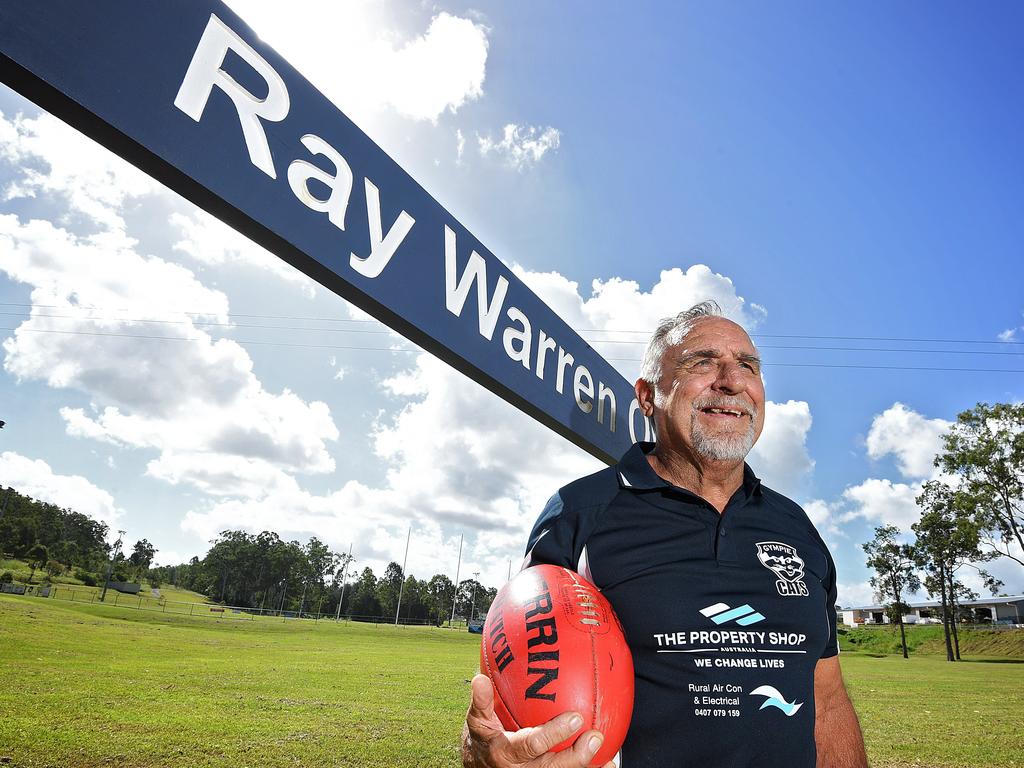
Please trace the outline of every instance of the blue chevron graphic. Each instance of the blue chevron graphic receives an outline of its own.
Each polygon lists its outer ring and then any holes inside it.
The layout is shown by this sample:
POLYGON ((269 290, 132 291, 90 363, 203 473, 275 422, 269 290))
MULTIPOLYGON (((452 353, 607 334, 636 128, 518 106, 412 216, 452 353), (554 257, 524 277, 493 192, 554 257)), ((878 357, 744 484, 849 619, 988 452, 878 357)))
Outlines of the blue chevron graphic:
POLYGON ((745 626, 765 620, 764 616, 747 604, 734 608, 722 603, 717 603, 700 610, 701 614, 709 618, 717 625, 735 620, 738 625, 745 626))

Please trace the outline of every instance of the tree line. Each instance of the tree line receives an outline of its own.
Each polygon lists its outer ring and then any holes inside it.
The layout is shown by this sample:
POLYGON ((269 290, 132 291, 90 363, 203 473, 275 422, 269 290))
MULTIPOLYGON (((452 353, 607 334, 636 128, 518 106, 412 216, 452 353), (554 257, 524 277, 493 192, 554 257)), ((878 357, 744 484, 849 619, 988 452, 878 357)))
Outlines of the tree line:
MULTIPOLYGON (((108 577, 114 582, 148 582, 151 588, 171 584, 203 594, 217 602, 238 607, 305 615, 330 614, 346 616, 394 620, 401 596, 400 622, 439 624, 451 618, 454 599, 456 618, 484 617, 498 590, 472 578, 459 581, 458 590, 447 575, 436 574, 426 581, 405 573, 399 564, 391 561, 380 578, 368 566, 357 572, 349 555, 334 552, 315 536, 304 543, 283 540, 277 533, 266 531, 256 535, 237 530, 222 531, 204 556, 179 565, 150 567, 158 550, 144 538, 123 552, 120 539, 113 545, 108 544, 109 526, 75 510, 40 501, 9 487, 0 492, 0 553, 27 562, 31 569, 30 584, 39 572, 46 578, 66 575, 89 586, 102 586, 108 577)), ((0 579, 10 580, 13 576, 3 572, 0 579)))
POLYGON ((943 446, 933 463, 944 475, 925 483, 916 501, 922 512, 919 521, 911 526, 914 541, 901 541, 902 531, 891 525, 876 527, 873 540, 863 545, 869 567, 875 572, 870 582, 891 621, 899 626, 904 658, 908 657, 903 615, 909 611, 903 595, 922 589, 939 601, 948 661, 960 660, 957 620, 963 613, 960 603, 980 597, 963 583, 960 574, 969 569, 974 570, 994 596, 1003 585, 980 565, 1002 557, 1024 565, 1024 404, 980 404, 959 414, 955 423, 943 439, 943 446))
POLYGON ((129 556, 116 557, 111 570, 112 546, 107 544, 109 529, 106 524, 74 510, 34 499, 7 486, 0 493, 0 553, 27 562, 31 568, 30 583, 39 571, 50 577, 67 573, 86 584, 95 585, 110 571, 113 581, 128 581, 146 575, 156 551, 145 538, 135 544, 129 556))
POLYGON ((397 619, 404 623, 441 623, 451 618, 454 599, 456 617, 484 616, 497 593, 497 588, 486 587, 474 579, 460 580, 457 591, 448 575, 436 574, 426 581, 404 573, 401 565, 391 561, 380 578, 367 566, 357 573, 350 555, 335 552, 314 536, 305 543, 283 540, 276 532, 264 531, 256 535, 238 530, 226 530, 221 533, 203 558, 194 557, 189 563, 150 569, 151 583, 169 583, 204 594, 217 602, 238 607, 304 615, 338 615, 360 619, 397 619))

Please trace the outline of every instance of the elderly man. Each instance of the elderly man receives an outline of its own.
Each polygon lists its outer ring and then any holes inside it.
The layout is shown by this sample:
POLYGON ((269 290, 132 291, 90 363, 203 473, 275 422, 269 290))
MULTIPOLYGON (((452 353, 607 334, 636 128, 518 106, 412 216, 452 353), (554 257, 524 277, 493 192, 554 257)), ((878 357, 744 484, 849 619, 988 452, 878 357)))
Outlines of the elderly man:
MULTIPOLYGON (((828 550, 800 506, 762 485, 743 460, 763 430, 765 398, 758 354, 745 330, 723 317, 716 303, 706 302, 661 323, 651 339, 635 390, 640 407, 655 425, 656 443, 636 443, 617 465, 566 485, 548 502, 528 541, 528 564, 551 563, 575 569, 601 589, 618 614, 634 657, 636 687, 633 720, 620 757, 622 766, 805 768, 859 768, 867 765, 861 732, 840 673, 836 632, 836 570, 828 550)), ((577 713, 564 713, 543 726, 505 733, 493 712, 493 691, 488 678, 476 676, 463 737, 463 761, 466 766, 587 766, 602 738, 595 730, 580 734, 571 750, 553 754, 547 750, 580 730, 577 713)))

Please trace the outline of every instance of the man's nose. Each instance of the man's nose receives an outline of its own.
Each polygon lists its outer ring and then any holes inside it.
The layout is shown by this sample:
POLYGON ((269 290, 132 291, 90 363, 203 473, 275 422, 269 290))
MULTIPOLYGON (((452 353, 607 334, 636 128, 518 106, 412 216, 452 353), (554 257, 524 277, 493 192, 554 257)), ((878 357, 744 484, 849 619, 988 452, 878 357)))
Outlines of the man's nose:
POLYGON ((730 394, 735 394, 743 390, 742 372, 739 365, 733 361, 721 361, 718 370, 718 375, 713 387, 717 391, 721 391, 730 394))

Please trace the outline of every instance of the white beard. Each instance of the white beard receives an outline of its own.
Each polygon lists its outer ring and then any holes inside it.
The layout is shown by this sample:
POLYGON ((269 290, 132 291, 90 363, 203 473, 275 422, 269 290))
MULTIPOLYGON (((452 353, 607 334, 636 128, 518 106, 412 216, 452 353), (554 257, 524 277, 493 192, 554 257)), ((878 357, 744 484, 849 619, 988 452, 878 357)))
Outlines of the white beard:
POLYGON ((705 430, 698 417, 696 410, 691 417, 691 433, 695 452, 708 460, 729 461, 743 460, 753 447, 755 440, 755 430, 753 417, 749 418, 748 428, 744 434, 715 434, 705 430))

